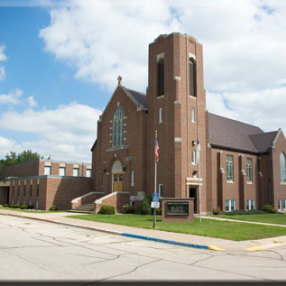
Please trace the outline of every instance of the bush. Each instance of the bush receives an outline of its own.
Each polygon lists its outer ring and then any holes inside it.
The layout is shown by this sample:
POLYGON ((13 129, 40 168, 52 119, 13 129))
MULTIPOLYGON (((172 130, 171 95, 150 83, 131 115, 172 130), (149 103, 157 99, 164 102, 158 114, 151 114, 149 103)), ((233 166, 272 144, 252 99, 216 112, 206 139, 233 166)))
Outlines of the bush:
POLYGON ((33 205, 29 205, 28 204, 27 209, 34 209, 33 205))
POLYGON ((264 212, 271 213, 275 213, 278 211, 274 208, 275 207, 269 204, 266 205, 263 205, 262 209, 264 212))
POLYGON ((21 206, 20 204, 20 209, 27 209, 28 206, 26 204, 22 204, 21 206))
POLYGON ((48 210, 52 211, 56 211, 57 209, 56 205, 51 205, 50 209, 48 210))
POLYGON ((11 204, 10 207, 13 208, 20 208, 20 204, 11 204))
POLYGON ((136 210, 135 206, 130 205, 126 204, 125 206, 124 204, 122 208, 124 213, 135 213, 136 211, 136 210))
POLYGON ((10 207, 10 204, 4 204, 3 207, 10 207))
POLYGON ((108 205, 103 205, 100 210, 99 213, 100 214, 115 214, 115 210, 114 206, 108 205))
POLYGON ((146 215, 150 215, 151 213, 151 202, 152 198, 149 196, 147 196, 143 199, 140 210, 141 214, 146 215))
POLYGON ((221 213, 221 209, 218 207, 214 208, 213 209, 213 215, 219 215, 221 213))
POLYGON ((261 214, 265 214, 265 211, 261 210, 234 210, 236 211, 225 212, 222 214, 227 215, 248 215, 261 214))

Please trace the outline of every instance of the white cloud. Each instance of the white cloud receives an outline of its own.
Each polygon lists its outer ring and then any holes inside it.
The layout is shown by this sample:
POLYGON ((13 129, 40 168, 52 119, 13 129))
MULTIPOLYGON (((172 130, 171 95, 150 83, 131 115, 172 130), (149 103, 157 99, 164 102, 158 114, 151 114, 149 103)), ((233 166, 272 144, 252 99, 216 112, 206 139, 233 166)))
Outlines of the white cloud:
POLYGON ((6 78, 6 74, 4 66, 0 66, 0 81, 2 81, 6 78))
POLYGON ((29 106, 29 107, 34 108, 32 107, 37 107, 38 105, 36 101, 34 100, 33 96, 29 96, 26 100, 29 106))
MULTIPOLYGON (((7 60, 7 56, 4 54, 5 46, 1 45, 0 46, 0 62, 3 61, 7 60)), ((0 65, 0 81, 2 81, 6 78, 6 74, 5 69, 3 65, 0 65)))
POLYGON ((4 156, 12 150, 18 152, 20 150, 20 146, 13 140, 0 136, 0 159, 4 158, 4 156))
POLYGON ((0 94, 0 105, 3 104, 11 104, 15 105, 16 104, 20 104, 22 100, 22 96, 23 92, 21 89, 12 89, 14 90, 10 90, 8 94, 0 94))
POLYGON ((31 149, 38 152, 43 155, 47 156, 51 155, 53 160, 83 161, 90 162, 91 158, 91 154, 90 149, 96 137, 97 121, 101 111, 88 106, 82 105, 76 103, 72 103, 66 106, 60 106, 56 109, 52 110, 42 110, 36 111, 29 109, 23 112, 19 112, 11 111, 4 114, 0 117, 0 126, 4 127, 8 130, 13 131, 30 133, 32 138, 36 135, 38 139, 20 143, 23 149, 31 149))

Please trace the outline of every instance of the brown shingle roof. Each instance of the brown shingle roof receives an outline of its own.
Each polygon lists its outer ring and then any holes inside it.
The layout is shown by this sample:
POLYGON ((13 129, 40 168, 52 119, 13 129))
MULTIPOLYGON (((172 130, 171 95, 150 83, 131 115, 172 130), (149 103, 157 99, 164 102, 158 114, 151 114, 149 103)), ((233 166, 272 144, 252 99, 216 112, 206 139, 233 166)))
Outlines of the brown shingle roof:
POLYGON ((274 139, 277 132, 272 132, 264 133, 259 127, 237 121, 209 113, 208 112, 209 130, 209 143, 214 147, 224 148, 232 150, 243 151, 253 153, 262 153, 266 152, 271 145, 274 139))

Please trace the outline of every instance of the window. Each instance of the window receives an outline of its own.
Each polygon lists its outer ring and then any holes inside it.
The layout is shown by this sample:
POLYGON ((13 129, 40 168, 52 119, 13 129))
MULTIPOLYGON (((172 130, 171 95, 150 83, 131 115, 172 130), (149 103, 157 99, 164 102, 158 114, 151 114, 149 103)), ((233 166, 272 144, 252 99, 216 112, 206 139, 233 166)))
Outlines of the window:
POLYGON ((91 169, 86 169, 86 177, 91 177, 91 169))
POLYGON ((113 118, 112 138, 112 143, 114 147, 122 146, 124 141, 124 113, 122 108, 120 107, 118 107, 115 112, 113 118))
POLYGON ((131 171, 131 186, 134 186, 135 172, 133 171, 131 171))
POLYGON ((195 108, 192 108, 191 113, 191 120, 193 124, 195 121, 195 108))
POLYGON ((280 154, 280 176, 281 182, 282 184, 286 184, 286 162, 285 155, 282 151, 280 154))
POLYGON ((38 200, 39 197, 39 184, 37 184, 37 191, 36 194, 38 200))
POLYGON ((192 150, 192 163, 193 165, 196 164, 196 150, 192 150))
POLYGON ((226 200, 226 204, 225 208, 226 212, 230 211, 234 211, 236 209, 235 204, 235 200, 226 200))
POLYGON ((157 64, 157 96, 165 95, 164 94, 164 59, 160 59, 158 63, 157 64))
POLYGON ((278 210, 282 210, 282 200, 278 200, 278 210))
POLYGON ((159 193, 159 197, 162 197, 163 195, 163 184, 159 184, 159 188, 158 193, 159 193))
POLYGON ((247 210, 251 210, 255 209, 255 201, 251 199, 250 199, 246 201, 246 208, 247 210))
POLYGON ((78 177, 79 175, 79 168, 73 168, 73 175, 74 177, 78 177))
POLYGON ((66 168, 64 167, 60 167, 59 170, 59 175, 61 176, 65 176, 66 172, 66 168))
POLYGON ((45 166, 44 171, 44 175, 51 175, 51 166, 45 166))
POLYGON ((231 155, 227 155, 226 160, 226 169, 227 173, 226 178, 228 182, 233 182, 234 177, 233 176, 233 156, 231 155))
POLYGON ((283 201, 283 209, 286 210, 286 199, 284 200, 283 201))
POLYGON ((189 60, 189 94, 192 96, 196 96, 196 64, 195 59, 191 58, 189 60))
POLYGON ((247 183, 252 183, 253 179, 253 162, 251 158, 247 158, 246 161, 246 169, 247 179, 247 183))
POLYGON ((163 121, 163 108, 159 108, 159 123, 162 123, 163 121))

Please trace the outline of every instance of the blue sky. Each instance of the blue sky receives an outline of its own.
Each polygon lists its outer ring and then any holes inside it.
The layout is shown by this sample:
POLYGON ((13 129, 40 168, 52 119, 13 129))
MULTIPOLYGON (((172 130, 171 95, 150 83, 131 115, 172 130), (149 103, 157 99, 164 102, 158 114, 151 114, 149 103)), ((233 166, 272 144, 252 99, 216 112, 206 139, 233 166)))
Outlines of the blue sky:
POLYGON ((192 35, 204 45, 204 77, 207 94, 207 108, 211 112, 260 126, 265 131, 276 130, 281 127, 285 132, 286 80, 286 2, 282 0, 215 0, 204 0, 200 1, 180 0, 135 1, 131 0, 70 0, 60 1, 44 0, 8 1, 0 0, 0 159, 11 150, 19 152, 25 149, 31 149, 56 160, 87 162, 91 160, 90 148, 96 138, 97 119, 103 110, 117 84, 117 76, 122 74, 124 86, 145 92, 147 84, 147 73, 148 45, 160 34, 177 31, 192 35))

